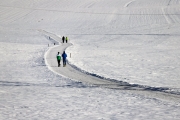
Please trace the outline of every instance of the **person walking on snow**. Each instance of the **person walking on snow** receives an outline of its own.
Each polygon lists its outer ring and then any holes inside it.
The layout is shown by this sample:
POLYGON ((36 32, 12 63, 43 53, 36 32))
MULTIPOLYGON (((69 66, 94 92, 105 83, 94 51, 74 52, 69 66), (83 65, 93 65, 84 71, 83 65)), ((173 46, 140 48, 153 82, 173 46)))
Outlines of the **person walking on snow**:
POLYGON ((65 37, 63 35, 62 40, 63 44, 65 41, 65 37))
POLYGON ((68 37, 66 37, 66 44, 68 40, 68 37))
POLYGON ((61 57, 61 56, 59 52, 58 52, 57 56, 56 56, 58 64, 58 67, 60 67, 61 63, 60 65, 61 57))
POLYGON ((63 67, 67 66, 66 65, 66 61, 67 53, 66 55, 65 50, 62 55, 63 61, 63 67))

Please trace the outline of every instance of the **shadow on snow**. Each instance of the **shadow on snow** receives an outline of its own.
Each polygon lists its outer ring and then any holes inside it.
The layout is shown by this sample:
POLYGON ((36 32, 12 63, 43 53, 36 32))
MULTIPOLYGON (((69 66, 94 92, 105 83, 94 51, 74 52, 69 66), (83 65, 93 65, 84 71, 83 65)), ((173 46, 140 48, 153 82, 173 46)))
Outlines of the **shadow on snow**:
POLYGON ((54 84, 50 83, 36 83, 38 84, 34 83, 20 82, 14 82, 4 81, 0 81, 0 86, 7 86, 22 87, 22 86, 29 87, 27 86, 34 87, 55 87, 70 88, 82 88, 97 87, 95 86, 88 86, 82 83, 83 82, 78 82, 72 81, 69 83, 62 84, 58 83, 59 84, 55 83, 54 84))

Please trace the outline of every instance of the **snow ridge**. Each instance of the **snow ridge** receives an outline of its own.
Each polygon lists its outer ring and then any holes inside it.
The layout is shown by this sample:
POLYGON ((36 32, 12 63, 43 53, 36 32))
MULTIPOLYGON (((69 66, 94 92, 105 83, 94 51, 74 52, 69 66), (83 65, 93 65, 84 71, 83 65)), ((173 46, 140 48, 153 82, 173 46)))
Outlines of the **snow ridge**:
MULTIPOLYGON (((108 78, 106 78, 97 74, 88 72, 79 68, 76 66, 68 62, 69 65, 75 69, 85 74, 90 75, 94 77, 100 78, 100 79, 109 81, 119 84, 117 85, 122 87, 118 88, 114 88, 117 89, 122 89, 123 87, 123 90, 138 90, 147 91, 151 91, 162 92, 171 94, 180 95, 180 92, 175 90, 174 88, 160 87, 155 87, 143 85, 135 84, 131 84, 127 82, 114 79, 108 78)), ((99 85, 102 86, 104 85, 99 85)))

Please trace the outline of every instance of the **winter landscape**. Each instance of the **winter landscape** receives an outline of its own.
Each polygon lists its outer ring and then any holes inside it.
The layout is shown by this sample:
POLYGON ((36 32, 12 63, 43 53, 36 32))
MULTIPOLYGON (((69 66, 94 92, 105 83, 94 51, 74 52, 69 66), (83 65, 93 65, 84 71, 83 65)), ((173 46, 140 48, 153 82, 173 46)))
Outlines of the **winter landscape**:
POLYGON ((180 0, 0 0, 0 120, 100 120, 180 120, 180 39, 180 0), (62 53, 65 49, 68 56, 68 63, 66 67, 58 67, 56 57, 57 52, 62 53), (62 43, 62 36, 66 36, 69 38, 68 43, 62 43))

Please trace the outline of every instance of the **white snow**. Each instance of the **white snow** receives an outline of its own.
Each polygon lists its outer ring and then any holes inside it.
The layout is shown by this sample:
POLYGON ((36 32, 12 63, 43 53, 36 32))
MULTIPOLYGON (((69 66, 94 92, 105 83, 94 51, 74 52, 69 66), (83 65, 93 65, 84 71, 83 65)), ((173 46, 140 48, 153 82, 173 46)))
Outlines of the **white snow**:
MULTIPOLYGON (((51 120, 67 119, 90 120, 94 119, 117 120, 121 119, 126 120, 132 119, 143 120, 153 119, 164 120, 180 120, 180 100, 179 95, 160 93, 157 91, 152 91, 120 90, 103 88, 89 85, 85 83, 75 81, 62 75, 52 72, 45 63, 44 56, 49 48, 55 48, 63 35, 68 37, 73 45, 67 48, 68 61, 82 70, 104 77, 134 84, 156 87, 166 87, 176 92, 180 91, 180 56, 180 43, 179 39, 180 31, 180 0, 96 0, 7 0, 0 0, 0 97, 0 120, 12 120, 23 119, 30 120, 34 119, 51 120), (52 33, 50 39, 46 31, 52 33), (71 58, 68 56, 71 52, 71 58)), ((51 59, 57 59, 52 57, 51 59)))

